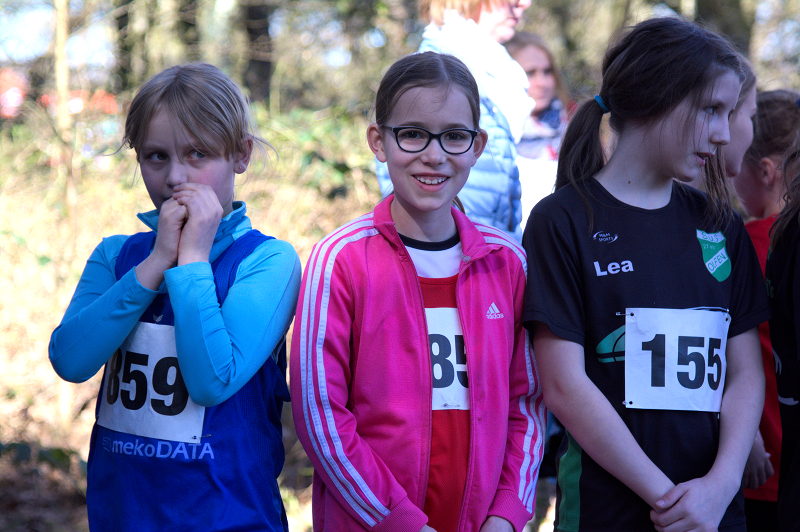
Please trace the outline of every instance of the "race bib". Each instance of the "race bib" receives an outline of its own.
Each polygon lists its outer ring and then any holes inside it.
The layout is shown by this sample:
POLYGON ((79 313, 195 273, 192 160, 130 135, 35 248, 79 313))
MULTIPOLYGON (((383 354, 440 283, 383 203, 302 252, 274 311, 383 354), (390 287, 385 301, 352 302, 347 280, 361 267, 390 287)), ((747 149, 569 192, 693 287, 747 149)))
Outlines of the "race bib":
POLYGON ((178 365, 174 326, 140 322, 106 365, 98 418, 99 425, 119 432, 158 439, 199 444, 202 431, 205 408, 191 401, 178 365))
POLYGON ((628 308, 626 312, 625 335, 625 404, 626 408, 719 412, 725 383, 727 334, 731 316, 725 311, 689 309, 628 308))
POLYGON ((429 334, 430 353, 432 368, 432 410, 469 410, 468 384, 464 341, 457 310, 453 308, 425 308, 429 334))

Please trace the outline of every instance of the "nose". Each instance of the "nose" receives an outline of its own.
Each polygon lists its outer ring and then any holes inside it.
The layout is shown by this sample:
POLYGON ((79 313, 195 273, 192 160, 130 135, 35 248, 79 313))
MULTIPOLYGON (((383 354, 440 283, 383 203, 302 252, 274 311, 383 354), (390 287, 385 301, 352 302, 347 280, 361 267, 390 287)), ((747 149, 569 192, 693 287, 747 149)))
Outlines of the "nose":
POLYGON ((420 154, 421 159, 425 164, 436 165, 443 163, 445 160, 447 155, 440 143, 441 139, 431 139, 428 145, 420 154))
POLYGON ((528 8, 532 5, 532 0, 518 0, 514 1, 512 0, 511 5, 514 12, 518 17, 528 8))
POLYGON ((176 160, 171 160, 169 170, 167 177, 167 183, 171 188, 177 185, 188 181, 188 176, 186 166, 183 162, 176 160))
POLYGON ((710 140, 713 143, 717 145, 726 145, 731 141, 730 128, 730 121, 729 117, 725 116, 716 121, 713 122, 710 140))

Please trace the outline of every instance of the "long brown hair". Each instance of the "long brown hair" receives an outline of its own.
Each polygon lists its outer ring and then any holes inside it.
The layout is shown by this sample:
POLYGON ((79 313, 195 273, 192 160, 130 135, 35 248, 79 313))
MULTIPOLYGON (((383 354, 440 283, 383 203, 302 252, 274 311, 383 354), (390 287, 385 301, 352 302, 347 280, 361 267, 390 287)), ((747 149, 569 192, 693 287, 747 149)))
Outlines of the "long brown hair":
POLYGON ((783 166, 783 176, 786 184, 785 203, 784 207, 778 216, 771 230, 771 246, 774 247, 781 238, 789 226, 793 224, 800 224, 800 134, 795 132, 793 143, 785 155, 783 166))
MULTIPOLYGON (((650 19, 636 25, 606 52, 602 67, 602 83, 599 96, 610 113, 609 123, 616 132, 622 132, 628 123, 648 124, 660 120, 688 96, 697 103, 722 72, 731 71, 744 80, 739 55, 728 41, 719 35, 689 21, 672 17, 650 19)), ((567 129, 561 147, 557 173, 556 190, 568 184, 578 185, 591 178, 605 166, 606 161, 601 142, 600 127, 605 111, 595 100, 589 100, 580 106, 567 129)), ((710 185, 709 212, 713 213, 714 225, 723 225, 730 213, 724 187, 716 187, 714 183, 723 183, 724 176, 714 164, 706 168, 706 180, 710 185)))
POLYGON ((745 153, 745 162, 755 167, 763 157, 778 155, 782 161, 800 131, 800 107, 798 103, 800 99, 800 93, 789 90, 774 90, 757 93, 757 108, 754 129, 754 136, 753 141, 745 153))

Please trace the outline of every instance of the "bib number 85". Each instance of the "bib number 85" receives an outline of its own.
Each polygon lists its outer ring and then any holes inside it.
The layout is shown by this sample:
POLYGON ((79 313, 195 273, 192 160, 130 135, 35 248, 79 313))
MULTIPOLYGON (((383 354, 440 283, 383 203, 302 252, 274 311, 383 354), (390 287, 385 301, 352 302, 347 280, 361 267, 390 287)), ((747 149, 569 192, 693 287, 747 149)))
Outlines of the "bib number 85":
MULTIPOLYGON (((127 410, 139 410, 145 405, 148 395, 148 373, 137 368, 148 368, 150 356, 146 354, 129 351, 117 350, 110 362, 105 399, 109 405, 113 405, 118 399, 127 410), (127 388, 122 388, 120 384, 125 384, 127 388)), ((161 396, 172 397, 169 401, 155 397, 150 400, 150 405, 156 413, 167 416, 179 415, 185 408, 190 398, 179 368, 177 357, 165 357, 158 360, 153 369, 151 382, 153 391, 161 396)))
POLYGON ((429 337, 434 388, 447 388, 451 386, 456 377, 463 388, 468 388, 468 383, 467 372, 462 370, 456 370, 451 355, 455 349, 455 365, 466 365, 466 358, 463 335, 455 335, 455 345, 451 346, 449 339, 445 336, 440 334, 431 334, 429 337))
MULTIPOLYGON (((722 361, 719 352, 722 342, 720 338, 708 338, 708 345, 706 350, 706 338, 699 336, 678 336, 677 366, 681 367, 687 367, 687 371, 678 371, 676 377, 681 386, 688 389, 699 389, 704 385, 706 377, 708 377, 708 386, 713 390, 717 390, 721 381, 722 361), (694 350, 696 348, 703 349, 707 354, 694 350), (707 368, 712 371, 705 372, 707 368)), ((649 351, 651 355, 651 387, 664 387, 666 376, 666 334, 656 334, 651 340, 642 343, 642 351, 649 351)))

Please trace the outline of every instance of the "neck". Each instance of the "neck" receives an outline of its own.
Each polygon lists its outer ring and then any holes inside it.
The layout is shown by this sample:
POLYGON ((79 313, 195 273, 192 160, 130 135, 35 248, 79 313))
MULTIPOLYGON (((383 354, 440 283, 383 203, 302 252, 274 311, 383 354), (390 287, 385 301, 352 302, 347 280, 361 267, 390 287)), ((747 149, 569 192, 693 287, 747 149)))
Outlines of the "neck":
POLYGON ((446 210, 442 209, 428 212, 415 212, 412 216, 407 209, 403 207, 401 201, 395 197, 391 205, 391 212, 397 231, 401 234, 416 240, 427 242, 441 242, 453 236, 457 232, 454 218, 448 205, 446 210))
POLYGON ((629 128, 620 136, 616 147, 609 161, 598 173, 595 177, 614 197, 627 204, 646 209, 656 209, 666 206, 669 202, 671 197, 673 181, 672 176, 662 175, 651 166, 643 155, 653 150, 652 145, 647 145, 643 140, 644 136, 629 128))

